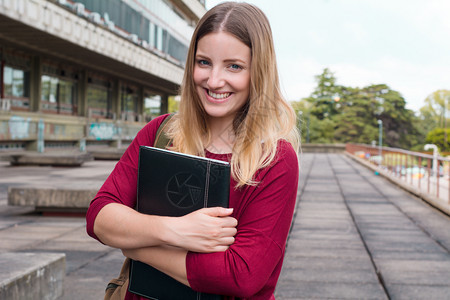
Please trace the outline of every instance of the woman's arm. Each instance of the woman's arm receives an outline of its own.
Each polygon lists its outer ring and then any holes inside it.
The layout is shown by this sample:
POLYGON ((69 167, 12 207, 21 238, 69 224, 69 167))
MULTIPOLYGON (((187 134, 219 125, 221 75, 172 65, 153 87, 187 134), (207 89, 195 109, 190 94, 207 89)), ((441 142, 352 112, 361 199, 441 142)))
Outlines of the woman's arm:
POLYGON ((152 266, 160 271, 165 273, 185 285, 189 286, 186 273, 186 265, 185 263, 187 251, 179 248, 159 246, 160 247, 151 247, 135 249, 123 249, 122 251, 125 256, 152 266))
POLYGON ((181 217, 166 217, 142 214, 122 204, 113 203, 107 205, 100 210, 95 220, 94 227, 94 231, 97 237, 104 243, 110 246, 122 249, 131 249, 154 246, 168 245, 177 247, 196 252, 210 252, 225 251, 234 241, 234 237, 236 231, 237 220, 230 216, 233 210, 220 207, 208 208, 202 209, 181 217))
POLYGON ((290 145, 281 141, 278 150, 279 156, 272 166, 260 171, 257 176, 258 186, 254 187, 247 187, 240 191, 231 191, 230 200, 235 210, 234 214, 239 221, 238 230, 235 241, 227 251, 204 254, 189 252, 186 258, 186 267, 188 280, 192 289, 202 292, 216 294, 223 294, 243 298, 249 298, 262 291, 262 289, 269 290, 276 285, 283 259, 287 237, 291 223, 297 194, 297 186, 299 173, 297 155, 290 145))

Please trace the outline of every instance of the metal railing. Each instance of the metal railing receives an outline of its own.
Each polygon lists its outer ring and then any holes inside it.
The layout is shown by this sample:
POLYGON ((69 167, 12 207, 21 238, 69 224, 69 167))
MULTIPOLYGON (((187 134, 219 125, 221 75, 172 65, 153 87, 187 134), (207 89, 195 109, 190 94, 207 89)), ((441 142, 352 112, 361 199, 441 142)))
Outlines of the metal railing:
POLYGON ((377 166, 390 176, 392 176, 418 190, 423 193, 433 196, 450 205, 450 159, 437 155, 433 155, 405 150, 397 148, 383 147, 374 146, 359 144, 346 144, 346 151, 377 166))

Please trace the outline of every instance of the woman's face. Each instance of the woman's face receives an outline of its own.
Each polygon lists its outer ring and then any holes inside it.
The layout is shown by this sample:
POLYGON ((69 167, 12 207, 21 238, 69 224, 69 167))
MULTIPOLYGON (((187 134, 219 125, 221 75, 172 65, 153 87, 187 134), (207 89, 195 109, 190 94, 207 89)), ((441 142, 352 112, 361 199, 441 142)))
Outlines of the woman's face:
POLYGON ((198 42, 193 76, 197 91, 206 112, 211 118, 219 118, 226 122, 232 122, 236 114, 249 99, 250 81, 251 51, 249 47, 232 35, 226 32, 221 31, 216 33, 210 33, 202 37, 198 42))

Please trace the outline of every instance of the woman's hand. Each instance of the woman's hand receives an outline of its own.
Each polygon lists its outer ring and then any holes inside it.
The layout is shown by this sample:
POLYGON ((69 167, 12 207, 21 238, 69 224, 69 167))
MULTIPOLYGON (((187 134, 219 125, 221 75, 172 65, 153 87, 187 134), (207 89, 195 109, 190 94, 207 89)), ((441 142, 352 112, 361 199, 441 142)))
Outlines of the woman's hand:
POLYGON ((233 209, 229 209, 220 207, 213 208, 204 208, 178 218, 172 218, 171 222, 167 223, 168 229, 167 244, 179 247, 189 251, 205 253, 226 251, 230 245, 234 243, 236 232, 237 220, 231 216, 233 209))

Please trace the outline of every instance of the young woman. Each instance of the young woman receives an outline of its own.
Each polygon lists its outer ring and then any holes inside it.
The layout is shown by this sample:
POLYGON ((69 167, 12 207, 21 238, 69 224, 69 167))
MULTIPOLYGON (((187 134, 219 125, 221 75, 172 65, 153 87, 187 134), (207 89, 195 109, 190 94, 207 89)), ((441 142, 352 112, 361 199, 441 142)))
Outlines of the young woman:
MULTIPOLYGON (((140 131, 90 205, 87 216, 87 232, 93 237, 110 246, 122 249, 125 256, 147 263, 197 291, 223 295, 228 299, 274 299, 273 295, 282 265, 286 241, 294 210, 299 172, 297 157, 299 142, 294 111, 280 94, 275 54, 269 22, 262 11, 250 4, 229 2, 214 7, 200 20, 194 33, 188 53, 184 78, 182 85, 180 110, 168 123, 167 135, 172 139, 172 150, 231 162, 230 208, 205 208, 182 217, 164 217, 141 214, 135 211, 138 156, 139 145, 153 145, 157 129, 167 115, 155 118, 140 131)), ((137 296, 128 292, 127 299, 141 299, 137 296)))

